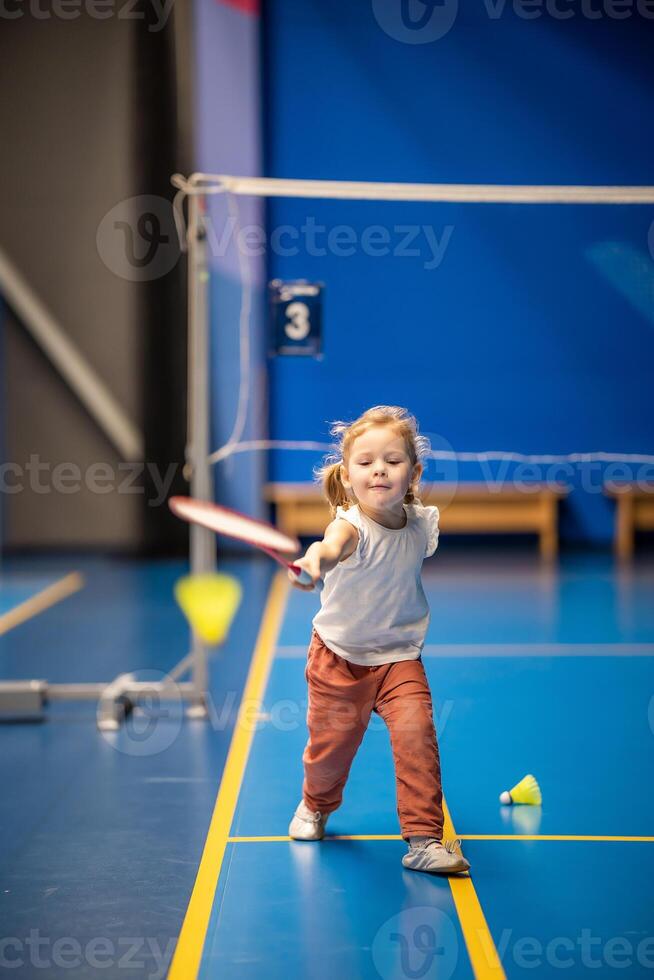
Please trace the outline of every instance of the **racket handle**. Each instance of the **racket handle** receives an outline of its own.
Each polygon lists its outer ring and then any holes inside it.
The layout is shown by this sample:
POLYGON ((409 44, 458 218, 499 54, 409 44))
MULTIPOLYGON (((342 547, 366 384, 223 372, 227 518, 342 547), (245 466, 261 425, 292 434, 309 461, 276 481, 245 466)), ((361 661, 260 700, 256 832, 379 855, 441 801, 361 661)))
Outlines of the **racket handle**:
POLYGON ((310 575, 303 569, 295 565, 291 565, 290 567, 298 576, 299 583, 303 585, 309 585, 313 584, 317 591, 321 591, 323 587, 323 580, 319 579, 314 583, 310 575))

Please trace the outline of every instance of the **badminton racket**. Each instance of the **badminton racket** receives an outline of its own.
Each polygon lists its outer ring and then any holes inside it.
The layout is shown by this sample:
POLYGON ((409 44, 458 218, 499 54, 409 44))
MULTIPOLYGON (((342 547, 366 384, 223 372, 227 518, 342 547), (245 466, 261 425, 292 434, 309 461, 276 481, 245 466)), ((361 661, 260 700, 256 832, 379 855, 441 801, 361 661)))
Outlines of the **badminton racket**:
POLYGON ((300 548, 300 542, 295 538, 282 532, 270 524, 216 504, 188 497, 175 496, 169 499, 169 507, 176 516, 190 523, 198 524, 219 534, 245 542, 262 550, 281 565, 289 569, 297 575, 299 583, 305 585, 314 585, 319 589, 322 585, 321 581, 314 583, 310 575, 303 569, 284 558, 283 554, 296 553, 300 548))

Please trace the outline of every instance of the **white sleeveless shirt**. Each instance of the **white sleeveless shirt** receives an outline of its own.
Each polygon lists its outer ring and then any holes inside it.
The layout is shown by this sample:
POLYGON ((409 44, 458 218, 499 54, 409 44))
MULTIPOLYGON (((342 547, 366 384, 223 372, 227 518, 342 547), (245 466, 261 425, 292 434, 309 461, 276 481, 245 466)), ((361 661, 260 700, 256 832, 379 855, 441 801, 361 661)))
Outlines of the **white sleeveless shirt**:
POLYGON ((358 530, 359 538, 356 550, 325 575, 320 610, 313 619, 313 626, 327 647, 343 658, 358 665, 371 666, 419 658, 431 617, 420 576, 423 559, 433 554, 437 548, 439 532, 439 512, 436 506, 426 507, 416 502, 404 505, 408 522, 400 529, 387 528, 368 517, 355 505, 348 508, 338 507, 336 517, 349 521, 358 530))

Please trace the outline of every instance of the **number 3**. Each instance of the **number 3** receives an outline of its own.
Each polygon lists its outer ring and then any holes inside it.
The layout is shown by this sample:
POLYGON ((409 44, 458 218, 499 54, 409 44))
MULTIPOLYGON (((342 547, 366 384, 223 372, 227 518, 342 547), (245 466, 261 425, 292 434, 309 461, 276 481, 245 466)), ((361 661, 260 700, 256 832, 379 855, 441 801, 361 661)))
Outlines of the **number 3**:
POLYGON ((287 306, 286 311, 287 321, 285 324, 285 332, 288 337, 295 340, 303 340, 310 332, 310 321, 309 316, 310 312, 309 308, 305 303, 299 302, 292 302, 287 306))

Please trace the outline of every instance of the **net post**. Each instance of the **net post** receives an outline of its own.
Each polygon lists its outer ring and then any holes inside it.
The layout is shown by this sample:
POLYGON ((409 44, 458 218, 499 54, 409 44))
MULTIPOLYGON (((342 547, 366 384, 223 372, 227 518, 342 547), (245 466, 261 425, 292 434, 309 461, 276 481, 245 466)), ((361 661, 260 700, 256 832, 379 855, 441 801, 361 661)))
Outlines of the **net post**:
MULTIPOLYGON (((213 502, 213 484, 211 467, 208 459, 210 451, 210 344, 208 286, 210 278, 207 257, 206 208, 204 195, 191 194, 188 198, 189 213, 188 230, 188 321, 189 325, 188 346, 188 438, 187 461, 191 468, 190 481, 191 495, 197 499, 213 502)), ((187 712, 192 717, 207 717, 206 694, 208 687, 208 653, 206 645, 192 631, 191 640, 193 698, 187 712)), ((216 568, 216 550, 215 535, 207 529, 195 524, 190 527, 190 574, 201 574, 214 572, 216 568)))

